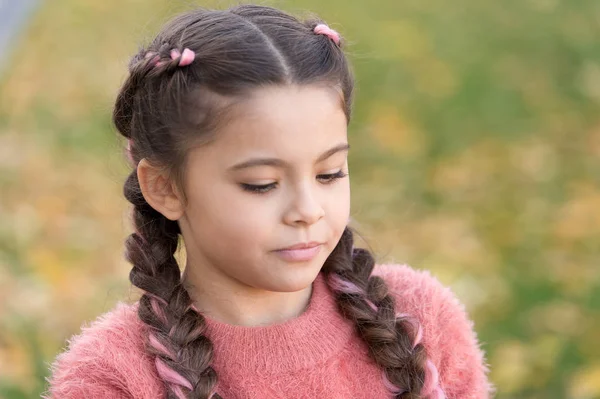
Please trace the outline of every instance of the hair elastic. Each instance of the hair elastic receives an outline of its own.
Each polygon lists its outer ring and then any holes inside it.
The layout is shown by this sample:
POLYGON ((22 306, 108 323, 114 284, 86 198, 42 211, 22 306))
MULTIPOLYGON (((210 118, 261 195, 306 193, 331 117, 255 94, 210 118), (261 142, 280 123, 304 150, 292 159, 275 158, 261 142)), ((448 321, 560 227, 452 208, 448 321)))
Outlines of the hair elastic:
POLYGON ((170 54, 172 59, 174 60, 178 58, 180 58, 178 66, 185 66, 189 65, 194 61, 195 57, 195 53, 191 50, 189 48, 185 48, 181 53, 176 49, 171 50, 170 54))
POLYGON ((317 24, 313 30, 315 34, 321 34, 326 36, 333 40, 335 44, 339 46, 340 44, 340 38, 339 33, 334 30, 330 28, 325 24, 317 24))
MULTIPOLYGON (((170 52, 170 56, 173 61, 179 58, 178 66, 182 67, 189 65, 194 61, 195 57, 195 52, 186 47, 181 53, 178 49, 172 49, 170 52)), ((147 52, 144 58, 149 58, 153 57, 154 66, 159 66, 167 62, 165 61, 160 61, 160 57, 158 56, 156 52, 147 52)))

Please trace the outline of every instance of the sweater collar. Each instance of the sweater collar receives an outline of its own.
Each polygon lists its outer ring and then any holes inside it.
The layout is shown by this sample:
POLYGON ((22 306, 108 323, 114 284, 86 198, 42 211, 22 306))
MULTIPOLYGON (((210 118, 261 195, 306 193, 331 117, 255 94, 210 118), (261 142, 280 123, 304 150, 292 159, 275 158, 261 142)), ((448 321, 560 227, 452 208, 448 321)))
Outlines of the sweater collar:
POLYGON ((246 372, 275 373, 288 372, 313 366, 324 361, 341 350, 352 336, 355 326, 342 316, 338 309, 334 296, 327 286, 324 275, 320 272, 314 282, 308 306, 300 316, 281 323, 267 326, 242 326, 226 324, 207 317, 207 336, 214 345, 213 366, 217 372, 229 369, 233 372, 242 369, 246 372))

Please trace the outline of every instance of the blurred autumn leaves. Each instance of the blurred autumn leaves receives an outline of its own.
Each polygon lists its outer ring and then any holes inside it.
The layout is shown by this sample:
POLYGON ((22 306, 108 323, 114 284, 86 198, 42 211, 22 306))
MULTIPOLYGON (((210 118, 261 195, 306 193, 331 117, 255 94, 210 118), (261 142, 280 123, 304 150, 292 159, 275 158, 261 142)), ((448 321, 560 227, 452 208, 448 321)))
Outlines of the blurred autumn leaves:
MULTIPOLYGON (((492 369, 492 379, 499 389, 498 398, 600 398, 600 188, 597 180, 600 175, 600 3, 593 1, 525 0, 496 2, 423 0, 358 2, 300 0, 282 5, 292 12, 309 9, 318 13, 343 34, 357 74, 357 95, 350 133, 353 216, 368 243, 380 254, 380 261, 394 260, 430 270, 457 293, 470 313, 492 369)), ((64 346, 66 338, 120 300, 132 297, 128 281, 129 265, 122 259, 123 241, 130 230, 127 204, 120 193, 127 171, 120 143, 110 124, 112 101, 125 74, 128 57, 160 22, 182 8, 164 0, 90 2, 65 1, 44 3, 23 38, 16 46, 0 86, 0 398, 40 397, 49 363, 64 346)))

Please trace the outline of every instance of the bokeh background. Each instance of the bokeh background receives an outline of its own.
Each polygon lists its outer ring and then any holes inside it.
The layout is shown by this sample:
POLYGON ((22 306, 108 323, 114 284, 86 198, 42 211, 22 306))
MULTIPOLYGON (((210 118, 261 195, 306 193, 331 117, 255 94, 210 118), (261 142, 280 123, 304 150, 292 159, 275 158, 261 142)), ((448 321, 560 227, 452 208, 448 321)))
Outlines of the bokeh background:
MULTIPOLYGON (((465 303, 490 364, 492 382, 498 386, 498 398, 600 399, 600 73, 600 2, 596 0, 507 0, 501 1, 445 0, 299 0, 282 2, 264 1, 301 15, 306 9, 317 13, 344 35, 357 77, 357 100, 350 132, 353 216, 364 238, 379 255, 379 261, 395 261, 430 270, 465 303)), ((128 58, 167 18, 195 3, 161 0, 42 1, 0 59, 0 398, 39 398, 52 361, 81 326, 112 308, 117 301, 136 297, 128 281, 129 266, 123 259, 123 240, 132 231, 127 218, 128 204, 120 193, 127 171, 121 142, 109 120, 114 97, 125 77, 128 58)), ((212 1, 195 4, 223 8, 233 3, 212 1)))

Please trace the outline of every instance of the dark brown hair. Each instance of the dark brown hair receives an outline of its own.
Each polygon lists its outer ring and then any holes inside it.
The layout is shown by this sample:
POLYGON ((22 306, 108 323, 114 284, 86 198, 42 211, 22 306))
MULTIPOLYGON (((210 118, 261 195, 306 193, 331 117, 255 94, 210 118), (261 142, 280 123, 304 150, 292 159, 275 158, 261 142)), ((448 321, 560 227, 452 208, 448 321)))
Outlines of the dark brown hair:
MULTIPOLYGON (((130 273, 130 282, 142 290, 138 311, 139 318, 149 327, 147 352, 156 357, 158 375, 164 380, 168 398, 221 398, 214 391, 218 377, 211 365, 213 346, 205 335, 206 319, 191 307, 191 299, 181 282, 181 272, 174 255, 178 247, 180 231, 177 221, 169 220, 149 205, 142 196, 136 170, 137 163, 143 158, 167 170, 178 186, 182 187, 186 155, 193 146, 209 141, 216 128, 253 89, 270 85, 298 85, 319 84, 336 89, 343 97, 342 105, 349 123, 354 83, 350 67, 341 47, 328 37, 313 33, 314 26, 324 22, 316 18, 303 21, 274 8, 252 5, 242 5, 225 10, 196 9, 176 17, 166 25, 153 41, 134 56, 129 65, 130 73, 116 99, 113 120, 119 132, 129 140, 133 170, 124 184, 124 195, 133 205, 134 232, 126 240, 126 257, 133 267, 130 273), (189 66, 178 66, 179 59, 171 59, 169 50, 190 48, 197 56, 189 66)), ((404 317, 396 317, 394 300, 382 278, 373 275, 374 257, 365 249, 353 247, 353 232, 347 226, 339 242, 324 264, 322 270, 336 298, 340 312, 356 324, 356 330, 368 345, 372 359, 382 368, 384 380, 398 398, 419 398, 425 379, 426 355, 424 345, 415 341, 416 327, 404 317)))

